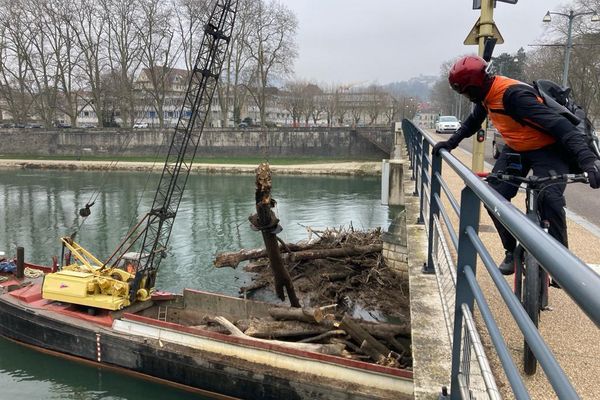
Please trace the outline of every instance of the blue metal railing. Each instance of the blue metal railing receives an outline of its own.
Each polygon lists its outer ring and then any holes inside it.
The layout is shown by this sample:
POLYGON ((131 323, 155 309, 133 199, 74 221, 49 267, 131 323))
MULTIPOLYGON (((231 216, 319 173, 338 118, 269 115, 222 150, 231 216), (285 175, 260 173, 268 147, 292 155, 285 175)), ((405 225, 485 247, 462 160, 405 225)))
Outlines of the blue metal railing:
POLYGON ((452 360, 451 399, 464 398, 464 378, 460 363, 463 327, 463 309, 465 305, 472 311, 476 302, 513 392, 517 399, 530 399, 522 378, 513 360, 488 305, 484 294, 476 278, 476 264, 479 257, 559 398, 564 399, 579 398, 572 385, 510 287, 499 271, 490 254, 478 236, 481 204, 493 211, 496 217, 559 284, 596 325, 600 326, 600 277, 589 267, 527 218, 524 214, 493 190, 446 150, 442 150, 438 156, 430 156, 430 150, 434 142, 430 136, 408 120, 404 120, 402 126, 415 182, 415 195, 420 196, 420 223, 428 216, 428 258, 425 270, 434 271, 434 230, 440 216, 446 225, 448 236, 457 254, 452 360), (459 204, 442 177, 442 165, 450 167, 464 183, 459 204), (444 195, 459 220, 459 228, 456 233, 442 201, 444 195))

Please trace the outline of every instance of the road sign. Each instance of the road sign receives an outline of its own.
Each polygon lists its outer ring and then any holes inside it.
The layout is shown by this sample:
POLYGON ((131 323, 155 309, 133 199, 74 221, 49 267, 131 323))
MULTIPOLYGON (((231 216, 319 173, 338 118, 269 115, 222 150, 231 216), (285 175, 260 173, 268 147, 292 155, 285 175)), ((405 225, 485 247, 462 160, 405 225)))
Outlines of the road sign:
MULTIPOLYGON (((469 45, 479 45, 479 31, 480 17, 478 19, 473 27, 470 31, 467 37, 462 44, 469 45)), ((497 38, 497 44, 501 44, 505 42, 497 27, 495 23, 492 23, 492 37, 497 38)))

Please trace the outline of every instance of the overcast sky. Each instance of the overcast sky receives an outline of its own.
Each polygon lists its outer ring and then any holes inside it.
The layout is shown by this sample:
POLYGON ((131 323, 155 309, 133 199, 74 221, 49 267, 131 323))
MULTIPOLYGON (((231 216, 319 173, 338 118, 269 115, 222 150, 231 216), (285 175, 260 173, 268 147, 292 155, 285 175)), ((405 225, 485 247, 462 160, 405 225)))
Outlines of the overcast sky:
MULTIPOLYGON (((438 75, 442 63, 458 55, 477 52, 477 46, 464 46, 463 42, 481 12, 472 9, 472 0, 279 0, 296 13, 299 23, 297 38, 300 53, 295 65, 296 78, 324 83, 374 82, 381 84, 404 80, 421 75, 438 75)), ((542 19, 547 10, 557 11, 571 2, 563 0, 521 0, 515 5, 499 2, 494 12, 494 19, 506 43, 496 47, 495 54, 505 52, 514 53, 522 46, 527 51, 534 49, 526 45, 541 42, 545 29, 542 19)))

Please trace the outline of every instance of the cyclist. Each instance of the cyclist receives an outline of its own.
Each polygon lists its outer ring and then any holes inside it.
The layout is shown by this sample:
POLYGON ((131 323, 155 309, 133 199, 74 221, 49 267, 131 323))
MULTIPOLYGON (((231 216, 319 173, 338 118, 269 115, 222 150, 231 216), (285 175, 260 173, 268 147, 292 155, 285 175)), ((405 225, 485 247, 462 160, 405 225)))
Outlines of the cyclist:
MULTIPOLYGON (((433 153, 438 154, 441 149, 452 150, 464 139, 478 132, 487 115, 507 143, 494 166, 492 172, 506 171, 510 164, 509 160, 515 152, 520 155, 521 167, 518 174, 525 177, 531 170, 535 176, 545 177, 552 173, 561 174, 569 173, 572 167, 577 166, 588 174, 590 186, 595 189, 600 188, 600 161, 587 145, 583 137, 571 122, 544 104, 531 85, 503 76, 488 74, 486 61, 476 56, 466 56, 459 59, 452 67, 449 73, 449 83, 453 89, 471 100, 475 105, 471 113, 457 132, 446 141, 438 142, 433 148, 433 153)), ((541 219, 549 221, 549 234, 568 248, 564 191, 567 184, 558 184, 547 187, 540 196, 539 209, 541 219)), ((505 257, 498 267, 505 276, 514 273, 514 260, 513 253, 517 242, 504 226, 490 213, 505 249, 505 257)), ((507 182, 497 181, 489 184, 507 200, 511 200, 517 193, 518 187, 507 182)))

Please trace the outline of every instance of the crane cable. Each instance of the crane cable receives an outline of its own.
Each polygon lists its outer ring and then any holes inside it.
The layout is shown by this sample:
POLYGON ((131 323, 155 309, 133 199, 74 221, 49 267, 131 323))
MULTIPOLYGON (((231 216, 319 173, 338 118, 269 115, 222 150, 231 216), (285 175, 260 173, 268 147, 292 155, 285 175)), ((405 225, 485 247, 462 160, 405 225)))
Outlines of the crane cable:
POLYGON ((89 199, 84 207, 79 209, 78 215, 82 217, 81 223, 77 224, 73 231, 72 237, 78 232, 86 221, 88 216, 92 214, 90 209, 95 203, 102 190, 105 186, 108 180, 108 173, 112 171, 116 167, 120 160, 120 158, 129 145, 133 137, 133 130, 128 133, 125 139, 119 147, 117 153, 117 158, 109 163, 108 168, 103 171, 101 179, 101 183, 92 193, 89 199))

